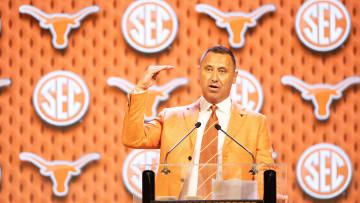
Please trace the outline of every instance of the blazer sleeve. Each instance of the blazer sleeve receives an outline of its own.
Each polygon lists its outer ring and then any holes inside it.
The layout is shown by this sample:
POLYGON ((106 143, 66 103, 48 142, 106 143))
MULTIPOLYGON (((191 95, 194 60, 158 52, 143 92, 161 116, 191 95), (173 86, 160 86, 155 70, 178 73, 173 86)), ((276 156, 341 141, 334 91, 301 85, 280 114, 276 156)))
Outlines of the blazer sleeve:
POLYGON ((122 141, 125 146, 133 148, 160 148, 160 144, 162 131, 164 114, 165 110, 160 113, 157 117, 149 122, 144 122, 144 117, 145 113, 146 103, 148 92, 145 92, 137 94, 129 93, 129 100, 128 104, 126 108, 124 120, 123 124, 122 137, 122 141))
POLYGON ((266 118, 265 116, 261 116, 258 134, 258 142, 256 150, 256 163, 259 164, 273 164, 274 162, 273 158, 272 157, 272 150, 270 138, 266 118))
MULTIPOLYGON (((272 157, 272 150, 270 138, 266 118, 265 116, 261 115, 261 116, 258 134, 258 142, 256 150, 256 164, 274 164, 274 161, 272 157)), ((273 168, 273 165, 258 165, 257 167, 258 173, 255 177, 258 183, 258 193, 259 197, 263 198, 264 184, 264 177, 263 175, 265 171, 271 169, 276 171, 276 168, 273 168)))

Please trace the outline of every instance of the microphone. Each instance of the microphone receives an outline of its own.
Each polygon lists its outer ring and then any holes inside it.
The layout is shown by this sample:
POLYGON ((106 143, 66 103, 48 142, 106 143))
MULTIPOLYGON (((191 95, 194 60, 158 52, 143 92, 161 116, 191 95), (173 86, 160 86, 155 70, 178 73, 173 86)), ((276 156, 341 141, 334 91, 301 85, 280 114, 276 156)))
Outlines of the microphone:
POLYGON ((219 124, 215 124, 215 127, 216 129, 221 131, 231 139, 235 142, 246 151, 251 155, 253 162, 252 167, 249 172, 252 175, 254 175, 258 173, 257 169, 256 171, 255 162, 255 158, 252 152, 246 148, 231 136, 223 130, 222 130, 220 125, 219 124))
POLYGON ((197 128, 199 128, 201 126, 201 122, 197 122, 193 128, 181 139, 178 143, 167 152, 165 158, 164 163, 164 167, 161 171, 162 174, 166 175, 170 173, 170 171, 167 167, 167 160, 168 156, 182 141, 197 128))

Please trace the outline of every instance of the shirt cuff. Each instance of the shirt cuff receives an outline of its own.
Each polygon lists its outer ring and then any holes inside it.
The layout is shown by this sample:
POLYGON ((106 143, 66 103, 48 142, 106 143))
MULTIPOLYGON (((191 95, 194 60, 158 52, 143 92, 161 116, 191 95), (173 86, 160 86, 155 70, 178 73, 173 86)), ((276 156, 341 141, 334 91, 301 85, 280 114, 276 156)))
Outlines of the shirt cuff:
POLYGON ((146 92, 146 90, 144 90, 138 91, 134 88, 132 92, 134 94, 141 94, 146 92))

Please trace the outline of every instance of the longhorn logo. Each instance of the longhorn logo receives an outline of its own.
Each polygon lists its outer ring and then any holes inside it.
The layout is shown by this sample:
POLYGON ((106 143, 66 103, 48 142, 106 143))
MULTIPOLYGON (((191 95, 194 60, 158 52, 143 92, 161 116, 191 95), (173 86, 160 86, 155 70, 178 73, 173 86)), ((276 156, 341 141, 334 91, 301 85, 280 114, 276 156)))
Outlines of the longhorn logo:
POLYGON ((63 196, 67 195, 69 189, 68 185, 70 180, 72 176, 80 175, 81 171, 81 168, 91 161, 98 160, 101 156, 97 153, 91 153, 84 156, 76 161, 72 162, 66 161, 54 161, 50 162, 46 161, 40 157, 32 153, 26 152, 20 153, 20 159, 24 161, 28 161, 40 168, 40 173, 44 176, 50 176, 53 184, 53 193, 57 196, 63 196))
POLYGON ((244 35, 248 27, 252 27, 256 26, 257 19, 266 13, 271 12, 276 10, 276 7, 274 5, 270 4, 262 6, 254 11, 250 13, 236 12, 224 13, 213 7, 206 4, 199 4, 195 7, 196 11, 201 12, 207 14, 216 20, 216 25, 221 28, 226 28, 227 31, 230 37, 229 40, 230 45, 234 48, 239 48, 243 47, 245 43, 245 39, 244 35))
POLYGON ((20 13, 30 15, 38 20, 41 28, 50 29, 52 36, 52 42, 53 46, 57 49, 63 49, 67 47, 68 43, 68 34, 72 28, 78 28, 80 25, 80 21, 88 15, 99 11, 99 6, 90 6, 83 9, 77 13, 72 15, 59 13, 53 14, 47 14, 40 10, 35 7, 27 5, 24 5, 19 8, 20 13))
POLYGON ((318 120, 325 120, 329 118, 330 114, 330 106, 333 99, 338 99, 342 97, 342 93, 345 89, 351 85, 360 83, 360 77, 357 76, 349 77, 344 80, 336 85, 324 84, 309 85, 298 79, 292 76, 283 76, 281 80, 282 84, 291 86, 295 88, 300 91, 303 99, 307 100, 311 100, 315 107, 314 111, 315 115, 318 120))
POLYGON ((0 81, 0 88, 3 87, 12 85, 11 84, 11 80, 7 78, 1 78, 0 81))
MULTIPOLYGON (((149 121, 156 117, 157 113, 157 108, 160 102, 160 101, 164 101, 168 99, 169 97, 170 92, 171 92, 175 89, 180 86, 186 85, 189 81, 185 78, 177 78, 162 86, 153 86, 148 89, 149 95, 148 93, 147 105, 145 111, 145 121, 149 121)), ((109 86, 115 86, 119 88, 128 94, 135 88, 135 85, 121 78, 115 77, 110 77, 107 82, 109 86)))

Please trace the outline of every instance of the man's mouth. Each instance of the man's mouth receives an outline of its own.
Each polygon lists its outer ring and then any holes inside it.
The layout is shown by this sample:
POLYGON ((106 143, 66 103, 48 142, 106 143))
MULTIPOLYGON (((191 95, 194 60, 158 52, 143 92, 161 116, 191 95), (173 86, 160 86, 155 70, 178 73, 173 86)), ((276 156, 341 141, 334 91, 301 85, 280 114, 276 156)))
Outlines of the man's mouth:
POLYGON ((219 86, 215 85, 209 85, 209 89, 212 90, 218 90, 219 88, 219 86))

